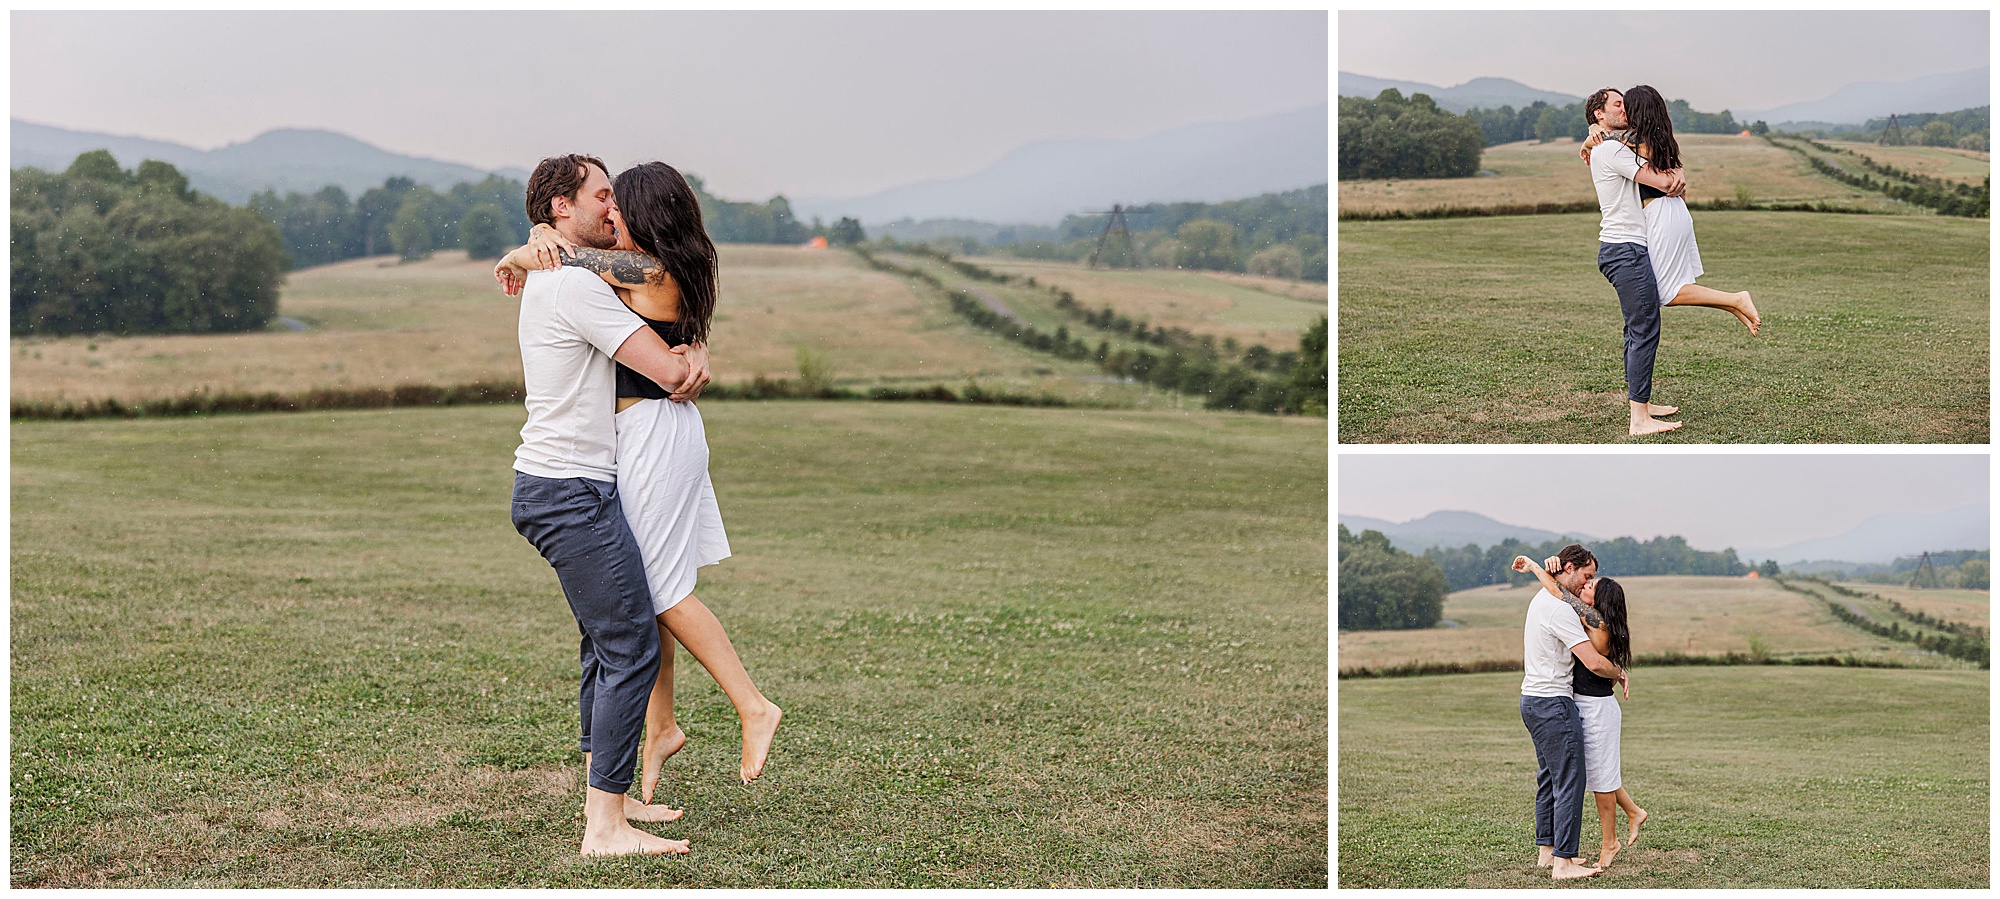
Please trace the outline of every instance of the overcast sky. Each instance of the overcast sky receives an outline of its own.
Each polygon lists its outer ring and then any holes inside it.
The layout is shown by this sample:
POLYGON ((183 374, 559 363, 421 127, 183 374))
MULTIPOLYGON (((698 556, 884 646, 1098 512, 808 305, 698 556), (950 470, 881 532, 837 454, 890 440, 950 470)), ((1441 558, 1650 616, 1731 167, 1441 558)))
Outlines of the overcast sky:
POLYGON ((583 13, 556 8, 535 13, 12 13, 12 117, 40 124, 161 139, 209 150, 285 126, 340 131, 391 151, 492 168, 530 168, 542 156, 579 150, 600 155, 614 168, 658 157, 702 176, 717 194, 733 199, 857 196, 912 182, 971 175, 1027 142, 1069 138, 1134 138, 1189 124, 1260 117, 1328 102, 1330 16, 1322 11, 1262 13, 583 13))
POLYGON ((1338 70, 1357 74, 1451 87, 1481 76, 1509 78, 1535 88, 1583 97, 1605 85, 1654 84, 1670 96, 1707 112, 1759 110, 1823 98, 1848 83, 1891 82, 1988 66, 1990 37, 1988 12, 1568 12, 1342 12, 1338 14, 1338 70))
POLYGON ((1723 455, 1677 454, 1506 454, 1342 455, 1338 462, 1337 513, 1404 522, 1441 510, 1472 511, 1506 523, 1554 531, 1574 531, 1602 538, 1680 535, 1696 548, 1771 547, 1843 533, 1871 516, 1889 513, 1933 513, 1989 500, 1988 455, 1903 454, 1899 455, 1723 455))

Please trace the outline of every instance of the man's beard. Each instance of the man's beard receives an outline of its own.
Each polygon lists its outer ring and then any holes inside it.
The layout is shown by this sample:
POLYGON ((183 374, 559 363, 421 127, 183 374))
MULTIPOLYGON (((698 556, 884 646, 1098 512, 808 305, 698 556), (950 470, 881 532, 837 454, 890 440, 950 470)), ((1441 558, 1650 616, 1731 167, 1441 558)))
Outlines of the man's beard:
POLYGON ((579 229, 576 238, 577 242, 587 247, 601 250, 614 248, 617 242, 615 230, 607 216, 598 220, 593 227, 587 230, 579 229))

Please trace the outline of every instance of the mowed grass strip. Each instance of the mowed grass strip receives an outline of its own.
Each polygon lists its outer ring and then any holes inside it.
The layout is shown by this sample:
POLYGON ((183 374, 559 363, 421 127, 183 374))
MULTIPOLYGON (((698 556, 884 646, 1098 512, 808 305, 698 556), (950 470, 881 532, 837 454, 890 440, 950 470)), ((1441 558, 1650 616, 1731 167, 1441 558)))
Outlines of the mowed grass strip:
POLYGON ((1401 222, 1345 222, 1340 225, 1341 302, 1337 356, 1340 436, 1344 442, 1844 442, 1985 443, 1988 439, 1988 223, 1945 217, 1715 212, 1695 215, 1707 287, 1752 291, 1764 321, 1757 338, 1724 311, 1692 307, 1664 308, 1652 401, 1681 406, 1682 429, 1648 438, 1628 438, 1620 313, 1615 292, 1595 267, 1597 216, 1573 215, 1401 222))
MULTIPOLYGON (((1596 197, 1587 166, 1578 155, 1579 142, 1567 139, 1548 142, 1524 141, 1485 148, 1480 167, 1491 175, 1449 179, 1345 180, 1338 183, 1339 212, 1417 211, 1442 207, 1479 208, 1572 202, 1595 203, 1596 197)), ((1687 200, 1692 203, 1736 199, 1737 186, 1749 191, 1754 202, 1826 202, 1883 211, 1909 211, 1908 206, 1817 174, 1804 160, 1755 136, 1678 134, 1688 182, 1687 200)), ((1348 225, 1342 224, 1343 243, 1348 225)))
MULTIPOLYGON (((1987 888, 1989 884, 1989 679, 1984 671, 1753 668, 1640 668, 1630 701, 1623 702, 1622 773, 1625 788, 1652 816, 1638 843, 1581 888, 1987 888)), ((1339 887, 1547 887, 1548 872, 1535 866, 1533 811, 1536 771, 1534 750, 1519 715, 1519 674, 1485 674, 1339 682, 1339 887)), ((1586 795, 1580 851, 1594 861, 1601 833, 1593 802, 1586 795)))
MULTIPOLYGON (((1093 310, 1107 306, 1128 317, 1146 320, 1151 327, 1180 327, 1196 334, 1213 334, 1219 341, 1230 337, 1243 345, 1262 344, 1276 352, 1297 351, 1300 336, 1327 313, 1327 284, 1234 273, 1168 269, 1121 270, 1084 268, 1081 264, 999 257, 968 257, 966 261, 1000 273, 1034 278, 1037 283, 1070 291, 1082 307, 1093 310)), ((1026 301, 1054 309, 1047 290, 1017 286, 1026 301)), ((1089 327, 1061 316, 1073 333, 1095 334, 1089 327)), ((1012 286, 979 282, 980 288, 997 293, 1012 286)))
MULTIPOLYGON (((1627 592, 1633 651, 1639 657, 1672 653, 1707 656, 1764 652, 1775 658, 1849 655, 1913 666, 1970 667, 1840 623, 1820 602, 1760 579, 1682 576, 1615 577, 1627 592)), ((1337 665, 1341 671, 1429 663, 1520 662, 1526 607, 1539 588, 1488 586, 1448 594, 1442 625, 1424 630, 1343 631, 1338 634, 1337 665)), ((1884 624, 1891 620, 1884 605, 1879 617, 1884 624)))
POLYGON ((1324 423, 1267 416, 776 402, 704 405, 714 477, 735 557, 703 571, 698 594, 719 614, 758 684, 788 711, 763 779, 737 786, 738 721, 707 675, 682 652, 677 710, 691 741, 668 765, 661 795, 688 816, 655 831, 694 842, 686 858, 582 862, 575 626, 551 569, 508 524, 511 455, 522 413, 508 406, 14 425, 12 447, 11 883, 16 886, 1324 886, 1327 877, 1326 434, 1324 423))
MULTIPOLYGON (((1912 588, 1906 585, 1865 583, 1861 582, 1840 582, 1842 587, 1860 593, 1877 595, 1883 599, 1896 601, 1910 612, 1920 612, 1952 622, 1990 629, 1990 590, 1912 588)), ((1803 581, 1802 586, 1815 589, 1818 585, 1803 581)))
POLYGON ((1861 155, 1876 163, 1891 166, 1909 172, 1978 186, 1990 177, 1990 153, 1956 148, 1913 146, 1887 146, 1874 143, 1826 139, 1819 142, 1861 155))

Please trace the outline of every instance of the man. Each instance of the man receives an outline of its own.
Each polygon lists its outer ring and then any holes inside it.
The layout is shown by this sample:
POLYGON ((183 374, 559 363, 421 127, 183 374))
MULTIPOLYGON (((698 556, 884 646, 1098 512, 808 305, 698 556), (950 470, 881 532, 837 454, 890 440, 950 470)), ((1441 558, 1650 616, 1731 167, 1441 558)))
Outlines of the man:
MULTIPOLYGON (((528 416, 516 454, 512 514, 516 527, 554 567, 581 632, 580 743, 588 771, 585 832, 579 852, 585 856, 686 853, 686 840, 668 840, 632 827, 626 817, 670 821, 679 814, 627 798, 648 702, 662 658, 642 557, 619 506, 615 481, 615 360, 659 383, 678 398, 691 398, 706 381, 706 367, 671 349, 596 274, 578 267, 531 272, 522 290, 518 340, 522 354, 528 416)), ((608 249, 614 245, 612 185, 601 160, 573 154, 542 160, 528 182, 526 207, 531 220, 548 225, 578 246, 608 249)))
MULTIPOLYGON (((1659 334, 1661 301, 1647 251, 1646 224, 1637 186, 1643 183, 1679 197, 1684 192, 1684 181, 1678 173, 1660 173, 1643 169, 1632 149, 1616 141, 1607 141, 1591 154, 1589 165, 1601 210, 1599 268, 1617 292, 1624 320, 1624 362, 1630 408, 1629 433, 1634 436, 1666 432, 1680 427, 1682 423, 1657 420, 1656 415, 1673 415, 1677 408, 1650 404, 1652 372, 1659 334)), ((1613 130, 1627 128, 1623 94, 1609 87, 1593 93, 1585 103, 1586 120, 1613 130)))
MULTIPOLYGON (((1534 743, 1537 760, 1537 786, 1534 810, 1538 865, 1551 868, 1554 880, 1593 876, 1599 869, 1585 866, 1577 856, 1585 781, 1582 723, 1571 689, 1571 656, 1599 675, 1616 680, 1623 671, 1596 651, 1570 604, 1542 588, 1530 602, 1524 628, 1524 676, 1519 711, 1534 743)), ((1597 572, 1597 561, 1587 549, 1573 543, 1559 552, 1553 578, 1568 593, 1580 593, 1597 572)))

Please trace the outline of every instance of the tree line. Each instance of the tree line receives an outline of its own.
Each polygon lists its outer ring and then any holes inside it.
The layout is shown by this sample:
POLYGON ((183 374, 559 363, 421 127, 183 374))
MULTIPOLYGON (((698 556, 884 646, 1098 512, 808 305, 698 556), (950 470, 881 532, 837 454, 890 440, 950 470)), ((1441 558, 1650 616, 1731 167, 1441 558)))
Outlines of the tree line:
POLYGON ((1343 523, 1337 527, 1338 565, 1337 627, 1341 630, 1419 629, 1433 627, 1441 621, 1445 596, 1452 590, 1435 560, 1395 549, 1385 535, 1372 529, 1355 536, 1343 523))
MULTIPOLYGON (((1663 536, 1640 542, 1628 536, 1586 545, 1598 560, 1600 574, 1617 577, 1663 575, 1745 576, 1752 568, 1740 561, 1732 548, 1716 553, 1692 549, 1681 536, 1663 536)), ((1511 571, 1513 558, 1524 555, 1538 562, 1552 556, 1571 541, 1553 540, 1537 545, 1511 538, 1484 550, 1474 544, 1453 548, 1431 547, 1422 554, 1440 567, 1453 591, 1495 584, 1523 585, 1536 581, 1532 574, 1511 571)), ((1757 568, 1764 576, 1778 575, 1779 567, 1769 560, 1757 568)))
POLYGON ((1986 152, 1990 146, 1990 106, 1981 106, 1945 113, 1911 113, 1866 121, 1861 131, 1840 135, 1846 139, 1872 141, 1882 145, 1910 145, 1950 147, 1986 152))
POLYGON ((190 190, 187 178, 169 163, 146 159, 133 171, 124 170, 107 150, 84 152, 61 174, 28 167, 11 171, 11 335, 40 335, 235 332, 263 329, 276 314, 279 288, 287 268, 283 240, 277 228, 253 211, 235 207, 190 190))
MULTIPOLYGON (((1114 268, 1174 268, 1240 272, 1297 280, 1326 282, 1328 267, 1328 184, 1220 203, 1152 203, 1122 208, 1128 224, 1125 234, 1111 233, 1096 261, 1114 268)), ((1067 215, 1052 233, 1023 238, 1005 231, 991 252, 1021 258, 1085 261, 1097 252, 1108 225, 1104 215, 1067 215)), ((955 251, 970 252, 978 248, 976 240, 949 241, 955 251)))

